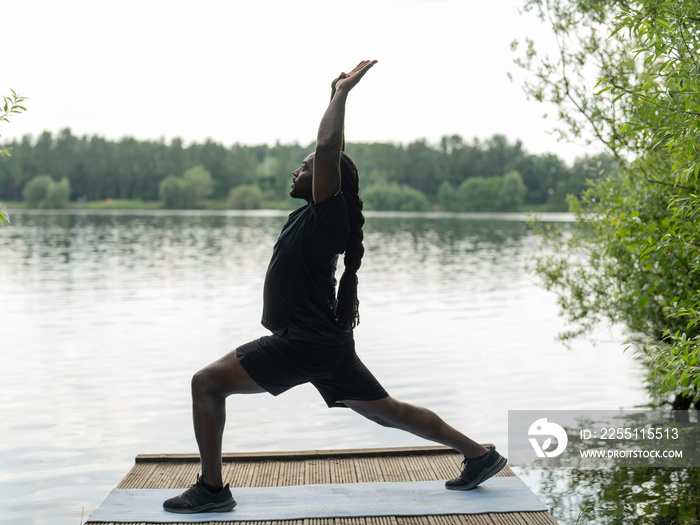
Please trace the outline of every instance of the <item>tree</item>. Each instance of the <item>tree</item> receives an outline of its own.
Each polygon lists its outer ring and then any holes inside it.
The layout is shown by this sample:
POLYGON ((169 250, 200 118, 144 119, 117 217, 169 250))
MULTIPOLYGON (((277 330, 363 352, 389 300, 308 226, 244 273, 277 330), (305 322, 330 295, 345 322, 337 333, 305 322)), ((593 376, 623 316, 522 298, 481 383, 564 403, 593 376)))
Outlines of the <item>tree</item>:
POLYGON ((41 203, 45 200, 47 195, 49 186, 54 182, 50 175, 39 175, 30 180, 24 188, 22 193, 24 201, 29 208, 37 208, 41 207, 41 203))
POLYGON ((497 203, 499 211, 518 211, 524 200, 527 189, 518 171, 511 170, 503 176, 497 203))
POLYGON ((29 208, 58 209, 67 207, 69 202, 71 189, 70 184, 67 178, 63 177, 60 182, 56 182, 50 175, 39 175, 30 180, 23 190, 23 197, 26 203, 29 208))
POLYGON ((483 176, 488 176, 495 173, 502 174, 513 170, 517 170, 519 162, 523 159, 522 143, 518 141, 514 144, 509 144, 505 136, 497 134, 486 141, 486 147, 484 151, 483 168, 484 169, 483 176))
POLYGON ((254 154, 252 148, 236 144, 230 150, 228 161, 231 170, 230 177, 222 187, 229 189, 239 186, 254 184, 257 176, 258 165, 254 154))
POLYGON ((254 209, 260 209, 262 202, 262 192, 256 185, 243 185, 231 189, 229 195, 229 204, 230 208, 235 209, 249 210, 254 209))
POLYGON ((183 176, 182 189, 187 207, 195 208, 199 201, 211 195, 213 188, 213 182, 210 172, 200 165, 187 169, 183 176))
POLYGON ((493 211, 497 210, 500 195, 503 182, 503 177, 497 176, 492 177, 474 177, 467 179, 461 184, 457 190, 458 211, 471 212, 493 211))
POLYGON ((407 212, 422 211, 426 211, 430 209, 430 204, 427 198, 420 190, 395 183, 382 185, 382 184, 373 185, 362 193, 362 197, 365 204, 369 210, 389 211, 403 211, 407 212))
POLYGON ((159 183, 159 188, 158 192, 164 207, 170 209, 189 209, 196 208, 200 205, 200 200, 210 195, 213 189, 213 185, 212 178, 209 172, 201 166, 195 166, 185 171, 182 177, 168 176, 159 183))
POLYGON ((456 190, 449 181, 445 181, 439 186, 437 195, 438 199, 438 203, 441 209, 445 211, 455 212, 460 210, 459 198, 456 190))
POLYGON ((409 144, 405 150, 404 161, 400 175, 397 181, 400 184, 419 190, 426 195, 435 195, 441 180, 445 180, 442 171, 442 164, 441 159, 442 155, 439 150, 428 145, 425 140, 419 140, 409 144))
POLYGON ((173 176, 169 176, 162 180, 159 185, 159 196, 164 208, 169 209, 175 209, 182 208, 182 199, 181 178, 173 176))
POLYGON ((520 64, 535 73, 526 88, 535 99, 556 104, 560 118, 559 133, 564 137, 580 137, 586 129, 616 159, 619 169, 604 168, 580 199, 570 199, 578 221, 567 248, 579 256, 572 258, 557 254, 539 261, 537 270, 549 288, 557 291, 563 311, 584 330, 602 319, 623 322, 633 331, 643 334, 647 340, 639 345, 650 363, 650 386, 661 399, 672 399, 676 408, 684 408, 700 400, 700 206, 699 190, 700 66, 699 0, 630 0, 622 3, 598 0, 530 0, 525 4, 551 23, 560 48, 554 58, 539 55, 531 41, 520 64), (594 91, 587 86, 593 70, 599 81, 594 91))
POLYGON ((68 206, 71 192, 70 184, 67 177, 63 177, 59 182, 52 181, 52 183, 48 186, 45 199, 42 204, 42 207, 50 209, 56 209, 65 208, 68 206))
POLYGON ((541 205, 548 203, 559 181, 565 179, 568 171, 563 161, 553 154, 539 156, 531 155, 525 156, 518 165, 517 170, 520 174, 527 189, 525 200, 528 204, 541 205))
MULTIPOLYGON (((247 146, 236 144, 228 148, 210 141, 185 147, 179 138, 167 144, 163 141, 140 141, 127 137, 115 142, 99 137, 75 137, 68 128, 56 134, 44 132, 35 139, 29 136, 12 142, 13 157, 0 156, 0 195, 9 200, 22 200, 22 189, 31 178, 48 172, 58 179, 67 176, 74 197, 90 201, 110 198, 154 201, 160 199, 160 183, 172 174, 184 180, 184 172, 198 165, 210 173, 212 190, 208 196, 181 197, 177 207, 196 207, 202 198, 213 198, 225 203, 232 188, 251 184, 259 187, 265 200, 277 206, 295 205, 288 194, 291 173, 312 148, 297 145, 247 146)), ((363 191, 375 185, 387 186, 393 183, 418 189, 431 200, 440 201, 439 190, 445 182, 456 189, 467 179, 517 171, 528 189, 522 205, 534 205, 541 210, 566 210, 566 194, 579 194, 583 187, 580 170, 573 171, 554 155, 524 155, 519 142, 512 144, 498 134, 485 141, 473 140, 470 144, 457 135, 445 136, 436 146, 421 139, 405 146, 384 143, 348 144, 348 150, 360 169, 361 186, 363 191)), ((488 210, 499 210, 495 200, 488 210)), ((191 191, 199 184, 187 186, 191 191)))

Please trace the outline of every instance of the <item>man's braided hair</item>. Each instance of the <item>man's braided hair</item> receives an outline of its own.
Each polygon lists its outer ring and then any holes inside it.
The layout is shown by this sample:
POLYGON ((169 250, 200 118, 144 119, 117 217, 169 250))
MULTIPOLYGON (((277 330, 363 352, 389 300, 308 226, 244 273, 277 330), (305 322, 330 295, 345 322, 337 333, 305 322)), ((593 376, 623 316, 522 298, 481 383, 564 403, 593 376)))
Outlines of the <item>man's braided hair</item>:
POLYGON ((341 188, 346 201, 350 230, 345 251, 344 262, 345 269, 339 283, 336 313, 337 320, 345 328, 351 330, 359 324, 359 313, 358 284, 357 272, 364 254, 363 237, 363 226, 365 221, 363 213, 363 203, 359 194, 359 175, 357 167, 351 158, 343 151, 340 158, 341 178, 341 188))

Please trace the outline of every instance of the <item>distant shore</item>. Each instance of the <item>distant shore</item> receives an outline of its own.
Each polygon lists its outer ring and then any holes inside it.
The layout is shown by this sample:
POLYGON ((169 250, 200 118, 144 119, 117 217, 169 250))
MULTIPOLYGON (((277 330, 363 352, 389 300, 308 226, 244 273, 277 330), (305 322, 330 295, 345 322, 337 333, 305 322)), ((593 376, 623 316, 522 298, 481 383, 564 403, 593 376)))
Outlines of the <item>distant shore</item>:
MULTIPOLYGON (((71 201, 68 206, 63 209, 106 210, 166 210, 161 201, 151 201, 120 199, 105 199, 105 200, 81 202, 71 201)), ((286 210, 292 210, 298 206, 298 202, 272 201, 267 202, 263 202, 259 209, 286 210)), ((194 209, 207 210, 228 210, 232 209, 225 201, 213 200, 206 200, 201 202, 202 206, 194 209)), ((0 202, 0 207, 9 211, 25 209, 39 209, 37 208, 28 208, 24 202, 0 202)))
MULTIPOLYGON (((97 201, 79 202, 71 201, 68 206, 62 209, 73 210, 167 210, 160 201, 151 201, 120 199, 107 199, 97 201)), ((293 210, 300 206, 300 201, 264 201, 258 210, 293 210)), ((198 210, 233 210, 226 201, 216 200, 203 200, 198 210)), ((24 202, 0 202, 0 209, 11 210, 36 209, 40 208, 28 208, 24 202)), ((535 206, 531 205, 514 213, 552 213, 544 206, 535 206)), ((495 211, 475 212, 476 213, 499 213, 495 211)), ((432 211, 442 211, 437 208, 432 211)), ((565 212, 552 212, 556 213, 567 213, 565 212)), ((369 211, 366 207, 365 211, 369 211)))

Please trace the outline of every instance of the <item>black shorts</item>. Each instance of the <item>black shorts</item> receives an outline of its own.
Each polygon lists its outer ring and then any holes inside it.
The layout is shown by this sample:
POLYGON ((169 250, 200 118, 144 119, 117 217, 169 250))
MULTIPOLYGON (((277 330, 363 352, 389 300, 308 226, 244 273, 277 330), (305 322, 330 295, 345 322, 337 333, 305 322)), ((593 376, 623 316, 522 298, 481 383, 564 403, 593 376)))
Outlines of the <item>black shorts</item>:
POLYGON ((330 346, 290 341, 275 335, 260 338, 237 348, 236 354, 241 357, 241 364, 255 382, 267 391, 276 396, 299 384, 311 383, 319 392, 329 407, 343 407, 342 400, 363 400, 367 401, 385 398, 388 394, 355 353, 354 341, 338 346, 330 346))

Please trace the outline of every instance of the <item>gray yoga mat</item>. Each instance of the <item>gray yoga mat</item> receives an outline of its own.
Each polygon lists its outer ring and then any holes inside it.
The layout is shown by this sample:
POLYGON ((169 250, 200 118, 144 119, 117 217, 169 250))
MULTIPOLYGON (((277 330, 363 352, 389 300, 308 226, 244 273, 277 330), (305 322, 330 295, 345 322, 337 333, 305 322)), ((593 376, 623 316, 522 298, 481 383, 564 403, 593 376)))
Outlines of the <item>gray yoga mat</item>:
POLYGON ((517 476, 491 478, 474 490, 461 492, 446 490, 443 481, 355 483, 345 484, 320 484, 296 486, 231 488, 238 505, 231 512, 182 515, 164 512, 161 502, 182 492, 182 489, 113 489, 104 502, 89 518, 88 523, 116 522, 182 523, 228 521, 270 521, 315 518, 468 514, 543 511, 548 510, 517 476))

